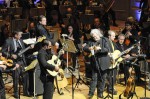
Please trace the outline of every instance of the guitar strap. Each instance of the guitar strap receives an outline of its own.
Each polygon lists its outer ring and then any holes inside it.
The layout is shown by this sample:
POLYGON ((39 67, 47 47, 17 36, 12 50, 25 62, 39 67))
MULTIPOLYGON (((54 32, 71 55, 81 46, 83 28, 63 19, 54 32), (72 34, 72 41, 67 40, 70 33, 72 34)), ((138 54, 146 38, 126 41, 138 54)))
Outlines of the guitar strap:
POLYGON ((112 41, 110 39, 110 43, 113 51, 114 53, 114 46, 112 41))

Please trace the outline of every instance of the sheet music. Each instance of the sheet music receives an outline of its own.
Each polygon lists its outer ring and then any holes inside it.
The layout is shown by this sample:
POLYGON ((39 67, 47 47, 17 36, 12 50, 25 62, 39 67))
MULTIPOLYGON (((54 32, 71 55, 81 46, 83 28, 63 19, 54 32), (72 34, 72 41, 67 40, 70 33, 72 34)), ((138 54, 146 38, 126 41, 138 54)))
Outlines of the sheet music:
POLYGON ((36 43, 36 38, 31 38, 23 40, 24 43, 28 45, 28 44, 32 44, 36 43))

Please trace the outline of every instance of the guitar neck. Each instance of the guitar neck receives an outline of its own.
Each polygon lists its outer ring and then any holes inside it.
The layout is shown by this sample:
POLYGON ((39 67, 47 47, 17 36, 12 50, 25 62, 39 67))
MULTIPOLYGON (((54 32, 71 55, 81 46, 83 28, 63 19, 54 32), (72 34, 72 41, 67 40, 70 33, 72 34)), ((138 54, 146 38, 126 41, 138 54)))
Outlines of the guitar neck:
POLYGON ((119 56, 121 56, 127 53, 135 47, 133 46, 129 48, 122 52, 119 56))
POLYGON ((20 56, 25 52, 30 49, 30 46, 26 48, 17 54, 19 55, 17 56, 20 56))

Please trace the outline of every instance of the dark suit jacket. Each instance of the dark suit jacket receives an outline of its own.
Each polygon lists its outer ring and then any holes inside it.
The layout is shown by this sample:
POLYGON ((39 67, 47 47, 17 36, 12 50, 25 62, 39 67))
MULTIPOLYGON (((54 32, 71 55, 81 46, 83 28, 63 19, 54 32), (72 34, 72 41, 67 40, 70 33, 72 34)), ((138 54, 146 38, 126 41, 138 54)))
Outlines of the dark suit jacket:
MULTIPOLYGON (((12 54, 19 54, 17 53, 16 52, 17 48, 16 50, 16 44, 14 39, 12 38, 8 38, 2 47, 2 53, 4 57, 11 58, 12 54)), ((18 40, 20 41, 20 44, 22 48, 21 50, 26 48, 25 47, 25 46, 22 39, 18 40)), ((23 57, 22 58, 24 63, 26 64, 26 62, 24 54, 23 53, 23 57)))
MULTIPOLYGON (((4 56, 10 58, 13 53, 14 55, 16 48, 15 42, 13 38, 8 38, 2 47, 2 52, 4 56)), ((25 44, 24 46, 23 40, 19 39, 21 40, 19 40, 23 50, 24 48, 25 50, 25 44)))
POLYGON ((46 50, 42 49, 40 49, 38 53, 38 57, 37 58, 40 66, 41 72, 41 80, 44 81, 44 79, 47 79, 47 77, 51 79, 52 78, 54 77, 50 75, 49 75, 46 69, 53 70, 56 68, 52 65, 46 62, 52 58, 52 54, 47 52, 46 50))
POLYGON ((37 37, 45 35, 43 36, 47 37, 45 38, 51 41, 54 46, 54 39, 53 41, 54 35, 53 33, 49 33, 47 29, 42 25, 41 24, 37 24, 36 29, 36 35, 37 37))
POLYGON ((89 41, 87 45, 87 46, 84 47, 83 50, 89 52, 91 51, 88 49, 89 47, 94 45, 97 44, 99 45, 100 43, 101 50, 99 50, 95 52, 95 57, 94 56, 92 57, 91 58, 91 64, 93 67, 94 68, 93 64, 94 65, 95 65, 95 66, 100 68, 101 70, 105 70, 109 68, 110 64, 110 57, 108 56, 109 48, 109 44, 108 46, 109 40, 107 38, 103 37, 97 42, 96 42, 92 40, 89 41), (95 60, 96 58, 96 62, 93 61, 95 60), (94 60, 92 59, 94 58, 94 60), (97 63, 95 64, 93 63, 97 63))

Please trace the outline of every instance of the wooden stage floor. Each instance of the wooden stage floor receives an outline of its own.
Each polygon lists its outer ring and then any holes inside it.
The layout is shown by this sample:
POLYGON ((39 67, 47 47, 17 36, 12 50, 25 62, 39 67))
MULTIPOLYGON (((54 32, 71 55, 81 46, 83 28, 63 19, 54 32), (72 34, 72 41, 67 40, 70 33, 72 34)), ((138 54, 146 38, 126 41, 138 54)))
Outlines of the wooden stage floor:
MULTIPOLYGON (((83 83, 82 83, 78 85, 79 86, 75 88, 74 94, 74 99, 88 99, 88 95, 89 87, 83 83)), ((53 99, 72 99, 72 85, 69 85, 65 88, 67 89, 63 89, 64 95, 60 95, 58 94, 56 88, 55 90, 53 99), (68 90, 70 91, 67 91, 68 90)), ((140 97, 145 97, 145 92, 144 85, 145 85, 143 81, 139 86, 136 86, 135 91, 138 97, 138 99, 140 99, 140 97)), ((116 83, 115 88, 118 92, 118 94, 116 95, 114 95, 114 99, 119 99, 119 95, 124 91, 126 87, 123 83, 122 81, 122 84, 117 84, 116 83)), ((6 99, 16 99, 14 98, 13 97, 13 91, 10 91, 10 93, 8 93, 8 89, 13 85, 11 84, 7 85, 6 88, 7 90, 6 91, 7 95, 6 93, 6 99)), ((33 95, 32 97, 27 97, 22 95, 22 92, 20 98, 21 99, 34 99, 33 95)), ((149 97, 150 97, 150 91, 146 90, 146 96, 149 97)), ((96 95, 96 91, 95 89, 95 94, 93 98, 91 99, 97 99, 96 95)), ((42 96, 38 96, 38 97, 35 98, 37 99, 42 99, 42 96)), ((107 96, 107 92, 105 90, 104 95, 105 96, 107 96)), ((137 99, 135 95, 134 95, 133 99, 137 99)), ((122 99, 127 99, 124 97, 122 97, 122 99)), ((74 86, 75 87, 75 83, 74 86)))

